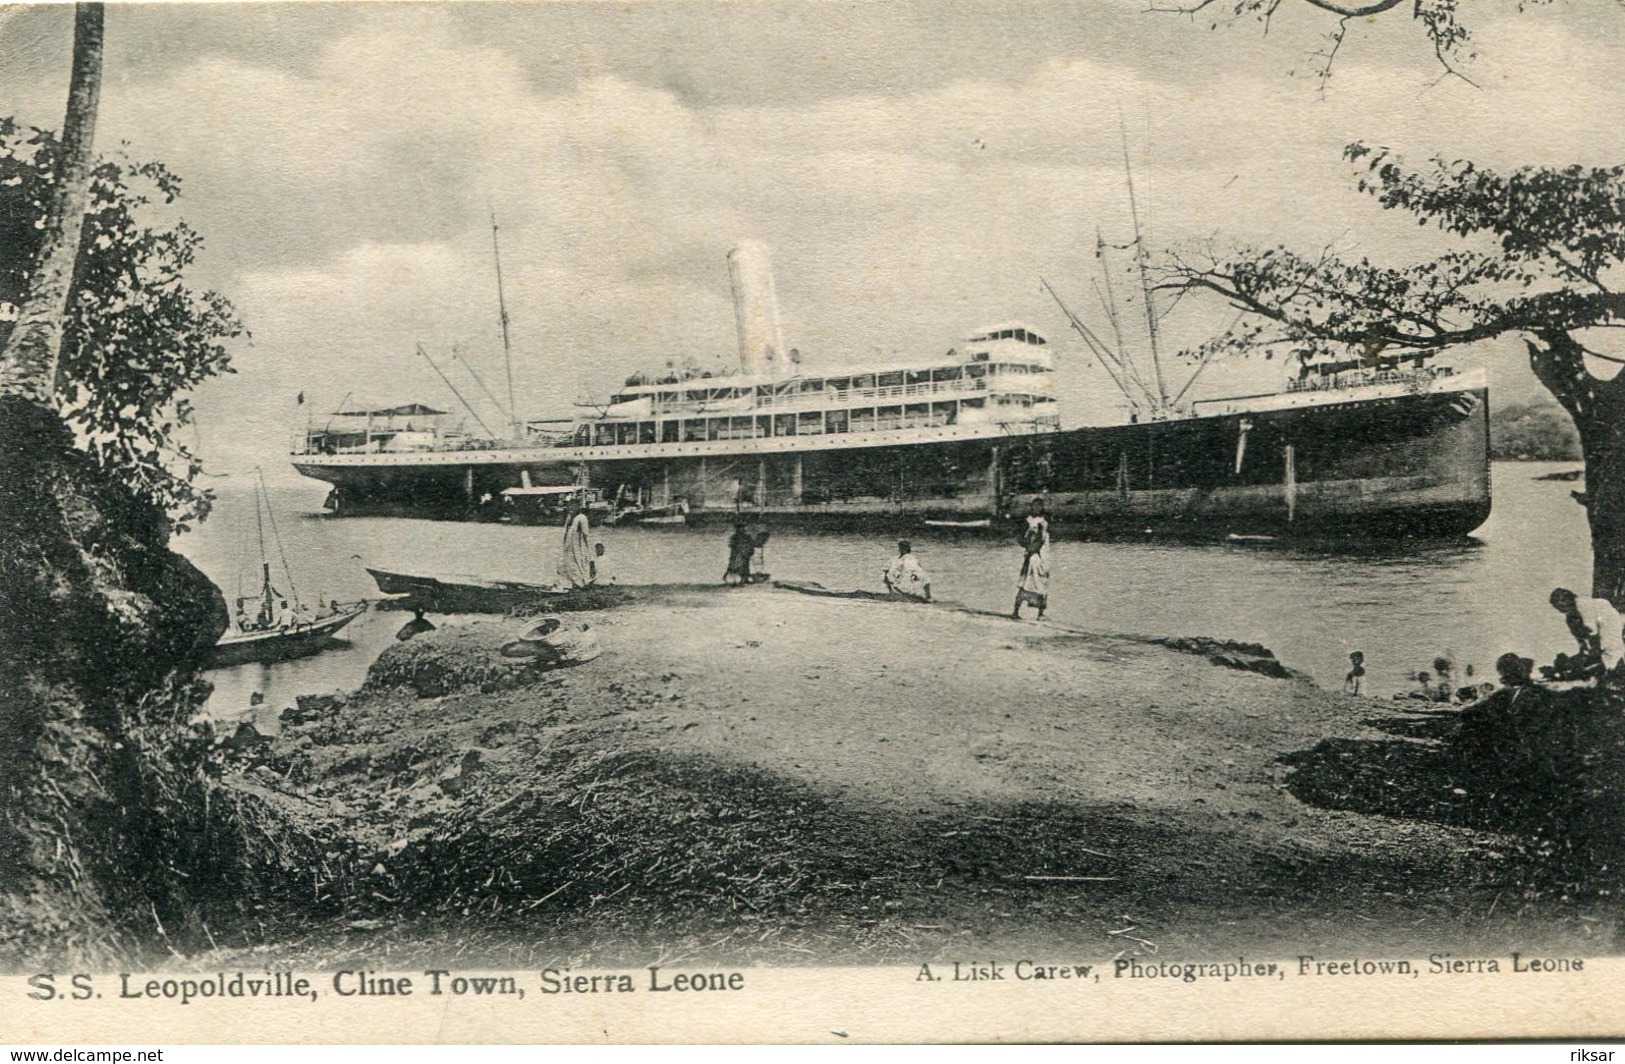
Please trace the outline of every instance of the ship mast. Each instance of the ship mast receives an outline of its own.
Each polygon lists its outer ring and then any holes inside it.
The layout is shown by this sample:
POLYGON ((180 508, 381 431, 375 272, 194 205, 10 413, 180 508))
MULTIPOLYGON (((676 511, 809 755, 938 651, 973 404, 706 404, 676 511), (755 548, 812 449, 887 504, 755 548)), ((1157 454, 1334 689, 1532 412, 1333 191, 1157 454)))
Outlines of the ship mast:
POLYGON ((1178 392, 1170 396, 1161 350, 1162 341, 1147 248, 1139 212, 1125 119, 1120 111, 1126 184, 1134 233, 1131 244, 1109 246, 1097 228, 1096 257, 1101 266, 1092 283, 1116 342, 1115 350, 1073 314, 1046 281, 1044 285, 1134 410, 1148 409, 1155 419, 1174 416, 1217 350, 1209 346, 1178 392), (1154 381, 1148 381, 1127 341, 1116 288, 1112 280, 1112 268, 1107 257, 1108 246, 1115 250, 1131 250, 1144 304, 1144 322, 1154 381))
POLYGON ((1105 252, 1106 245, 1097 227, 1096 257, 1102 265, 1094 286, 1110 323, 1117 343, 1117 354, 1127 373, 1145 395, 1153 411, 1159 409, 1159 402, 1140 373, 1132 352, 1125 340, 1118 309, 1118 302, 1105 252))
POLYGON ((270 615, 273 600, 270 573, 270 564, 266 548, 264 530, 264 510, 261 495, 263 487, 263 475, 259 467, 255 466, 255 474, 257 478, 255 496, 257 540, 262 573, 262 583, 260 594, 263 612, 266 616, 270 615))
POLYGON ((1147 262, 1147 255, 1138 213, 1125 121, 1120 110, 1119 114, 1122 136, 1125 173, 1134 229, 1134 256, 1140 279, 1151 355, 1157 383, 1159 412, 1165 412, 1170 404, 1160 356, 1160 340, 1147 262))
MULTIPOLYGON (((262 469, 256 465, 255 470, 258 481, 259 502, 263 503, 265 516, 270 522, 273 539, 276 544, 289 592, 289 597, 296 607, 301 606, 291 567, 288 561, 264 478, 262 469)), ((265 555, 264 566, 266 592, 269 595, 273 589, 269 578, 270 566, 269 558, 265 555)), ((262 552, 263 550, 263 531, 262 533, 262 552)))
POLYGON ((509 318, 506 308, 500 258, 500 250, 498 238, 499 227, 493 210, 491 214, 493 246, 499 306, 499 318, 502 335, 507 380, 509 428, 516 440, 523 439, 523 433, 519 425, 515 403, 509 328, 509 318))

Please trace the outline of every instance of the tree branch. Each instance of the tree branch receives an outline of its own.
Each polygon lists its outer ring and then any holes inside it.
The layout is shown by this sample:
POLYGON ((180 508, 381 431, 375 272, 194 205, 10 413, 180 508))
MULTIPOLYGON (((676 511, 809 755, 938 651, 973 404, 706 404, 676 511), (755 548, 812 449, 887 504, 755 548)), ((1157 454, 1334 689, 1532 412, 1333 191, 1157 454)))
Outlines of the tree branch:
POLYGON ((1196 0, 1193 6, 1178 5, 1171 7, 1159 7, 1153 2, 1146 8, 1149 13, 1181 14, 1193 16, 1220 0, 1196 0))
POLYGON ((1338 19, 1336 28, 1329 36, 1331 47, 1327 52, 1314 53, 1323 57, 1324 62, 1316 73, 1317 85, 1317 94, 1321 99, 1325 99, 1327 86, 1330 80, 1335 60, 1345 40, 1349 18, 1345 17, 1338 19))
MULTIPOLYGON (((1430 41, 1443 72, 1439 78, 1455 77, 1476 86, 1451 60, 1453 54, 1462 54, 1471 34, 1456 18, 1462 0, 1411 0, 1410 18, 1421 25, 1430 41)), ((1336 17, 1338 25, 1331 35, 1330 50, 1312 53, 1321 61, 1315 73, 1322 95, 1336 56, 1345 38, 1351 20, 1372 18, 1402 7, 1408 0, 1302 0, 1307 6, 1336 17)), ((1194 16, 1213 8, 1212 26, 1252 16, 1262 22, 1267 36, 1274 15, 1285 0, 1190 0, 1165 6, 1150 0, 1147 11, 1194 16)))
POLYGON ((1340 16, 1345 19, 1365 17, 1382 13, 1399 6, 1405 0, 1377 0, 1371 3, 1354 5, 1334 2, 1330 0, 1305 0, 1309 5, 1340 16))

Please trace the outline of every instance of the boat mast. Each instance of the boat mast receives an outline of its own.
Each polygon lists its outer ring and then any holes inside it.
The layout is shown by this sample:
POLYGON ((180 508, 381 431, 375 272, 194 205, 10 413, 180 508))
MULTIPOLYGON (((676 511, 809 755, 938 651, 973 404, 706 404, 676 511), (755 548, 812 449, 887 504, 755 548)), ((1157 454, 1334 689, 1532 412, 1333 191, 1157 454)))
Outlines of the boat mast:
POLYGON ((256 506, 256 518, 259 558, 262 565, 262 586, 260 594, 262 605, 262 615, 268 617, 272 616, 272 591, 270 579, 270 564, 265 544, 264 529, 264 510, 262 504, 263 476, 260 466, 255 466, 256 484, 255 500, 256 506))
POLYGON ((509 330, 509 317, 506 310, 504 290, 500 260, 500 249, 498 239, 499 229, 493 209, 491 214, 493 246, 499 305, 499 318, 502 335, 507 380, 509 428, 516 440, 524 438, 516 416, 509 330))
POLYGON ((1164 411, 1168 406, 1168 396, 1160 356, 1160 343, 1144 242, 1139 219, 1127 138, 1126 123, 1120 110, 1119 115, 1122 135, 1125 172, 1135 234, 1135 259, 1140 278, 1152 360, 1157 382, 1160 406, 1164 411))
MULTIPOLYGON (((288 586, 290 599, 297 608, 300 604, 297 589, 280 534, 264 480, 263 473, 260 467, 256 467, 260 496, 262 497, 265 513, 271 524, 273 538, 276 544, 288 586)), ((272 589, 269 576, 270 566, 269 559, 265 556, 264 565, 266 588, 268 596, 272 589)))

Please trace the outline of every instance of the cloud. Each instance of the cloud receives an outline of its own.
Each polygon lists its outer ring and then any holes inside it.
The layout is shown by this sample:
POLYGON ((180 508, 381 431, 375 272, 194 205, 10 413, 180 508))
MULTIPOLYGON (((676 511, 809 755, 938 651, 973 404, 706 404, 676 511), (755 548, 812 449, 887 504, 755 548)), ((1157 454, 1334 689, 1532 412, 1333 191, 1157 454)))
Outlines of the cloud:
MULTIPOLYGON (((225 464, 273 463, 299 413, 285 405, 300 390, 320 410, 354 395, 454 403, 414 348, 420 343, 440 361, 457 345, 488 380, 502 376, 489 216, 497 214, 522 411, 561 415, 579 392, 605 392, 633 369, 688 356, 727 366, 735 357, 724 255, 738 237, 774 246, 786 331, 814 367, 886 352, 936 354, 982 323, 1023 316, 1064 340, 1065 322, 1037 285, 1043 275, 1080 308, 1091 308, 1096 232, 1118 244, 1132 236, 1123 160, 1125 126, 1145 231, 1155 246, 1218 235, 1406 259, 1437 249, 1439 238, 1359 194, 1340 148, 1355 138, 1388 145, 1419 161, 1437 153, 1499 162, 1619 159, 1621 101, 1607 44, 1552 9, 1477 23, 1479 88, 1444 79, 1406 20, 1380 20, 1347 41, 1323 100, 1312 79, 1287 77, 1330 26, 1300 14, 1263 36, 1247 25, 1216 32, 1128 5, 943 3, 924 5, 359 5, 243 17, 227 7, 114 12, 143 44, 139 61, 110 67, 101 141, 130 140, 134 155, 162 158, 185 178, 184 212, 209 241, 198 278, 235 297, 256 339, 238 355, 239 375, 205 391, 204 416, 235 426, 225 464)), ((1069 399, 1110 387, 1062 342, 1069 399)), ((466 376, 453 377, 483 414, 492 414, 466 376)), ((34 85, 19 98, 59 108, 34 85)), ((1211 372, 1206 387, 1226 388, 1225 372, 1211 372)))

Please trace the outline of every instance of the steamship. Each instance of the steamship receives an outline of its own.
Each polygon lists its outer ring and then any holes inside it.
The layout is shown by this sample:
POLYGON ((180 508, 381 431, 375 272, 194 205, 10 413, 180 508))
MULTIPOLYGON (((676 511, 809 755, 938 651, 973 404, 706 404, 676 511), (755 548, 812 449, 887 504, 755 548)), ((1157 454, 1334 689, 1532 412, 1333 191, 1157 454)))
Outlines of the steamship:
MULTIPOLYGON (((1062 429, 1050 341, 1030 324, 1014 321, 975 331, 943 356, 896 365, 851 365, 811 374, 783 344, 765 248, 746 243, 728 255, 741 364, 732 374, 681 370, 631 378, 602 406, 577 419, 527 422, 519 439, 501 440, 447 426, 444 413, 422 405, 344 412, 300 438, 291 461, 301 474, 330 484, 329 505, 336 510, 477 519, 508 516, 523 499, 589 491, 616 521, 697 524, 731 522, 743 513, 776 524, 879 529, 998 527, 1040 502, 1059 534, 1082 536, 1348 537, 1461 536, 1475 529, 1489 514, 1488 395, 1482 371, 1461 373, 1398 359, 1309 366, 1281 391, 1173 404, 1145 403, 1120 424, 1062 429)), ((1126 352, 1098 350, 1098 339, 1072 317, 1095 353, 1126 372, 1126 352)))

